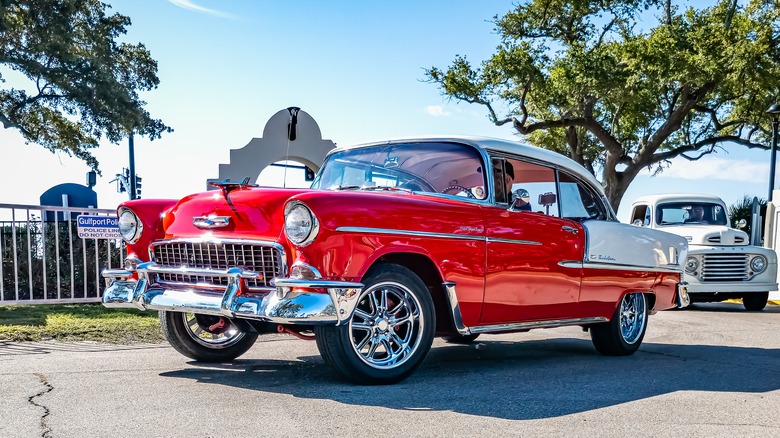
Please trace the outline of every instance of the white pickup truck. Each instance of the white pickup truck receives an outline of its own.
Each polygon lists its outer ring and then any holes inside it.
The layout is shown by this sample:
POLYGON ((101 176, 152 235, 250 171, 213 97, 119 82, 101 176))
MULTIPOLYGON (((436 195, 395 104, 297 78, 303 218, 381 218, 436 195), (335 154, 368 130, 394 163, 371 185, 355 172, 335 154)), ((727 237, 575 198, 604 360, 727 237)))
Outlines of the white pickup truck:
POLYGON ((642 197, 632 204, 630 224, 652 228, 676 234, 687 238, 689 249, 684 271, 684 279, 688 284, 687 289, 692 302, 721 301, 740 297, 746 310, 761 311, 767 304, 769 291, 777 290, 777 254, 771 249, 750 245, 747 233, 731 227, 727 208, 719 197, 709 195, 689 194, 666 194, 642 197))

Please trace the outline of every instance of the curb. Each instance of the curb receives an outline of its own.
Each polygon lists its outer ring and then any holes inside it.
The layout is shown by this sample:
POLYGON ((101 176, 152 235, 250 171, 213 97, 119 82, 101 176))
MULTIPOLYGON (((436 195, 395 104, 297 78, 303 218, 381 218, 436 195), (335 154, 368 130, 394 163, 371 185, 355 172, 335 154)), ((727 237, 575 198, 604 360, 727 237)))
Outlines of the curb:
MULTIPOLYGON (((741 304, 743 300, 739 299, 729 299, 722 302, 731 303, 737 303, 741 304)), ((780 305, 780 300, 768 300, 767 303, 769 305, 780 305)))

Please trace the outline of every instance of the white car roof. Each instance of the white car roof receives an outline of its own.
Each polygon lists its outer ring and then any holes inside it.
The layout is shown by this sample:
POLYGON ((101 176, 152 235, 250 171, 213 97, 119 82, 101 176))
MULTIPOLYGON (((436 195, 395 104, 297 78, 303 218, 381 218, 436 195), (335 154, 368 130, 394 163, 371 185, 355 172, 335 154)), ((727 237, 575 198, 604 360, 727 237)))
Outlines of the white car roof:
POLYGON ((558 153, 518 142, 502 139, 474 136, 427 136, 423 137, 405 138, 364 143, 338 148, 333 151, 373 146, 384 144, 409 143, 432 142, 453 142, 470 144, 485 150, 492 150, 526 157, 536 160, 549 163, 569 171, 587 181, 603 195, 603 187, 593 175, 585 168, 571 159, 558 153))
POLYGON ((661 194, 659 195, 652 195, 640 197, 634 201, 632 205, 643 203, 644 204, 649 204, 653 205, 664 202, 710 202, 725 205, 722 199, 714 195, 700 194, 661 194))

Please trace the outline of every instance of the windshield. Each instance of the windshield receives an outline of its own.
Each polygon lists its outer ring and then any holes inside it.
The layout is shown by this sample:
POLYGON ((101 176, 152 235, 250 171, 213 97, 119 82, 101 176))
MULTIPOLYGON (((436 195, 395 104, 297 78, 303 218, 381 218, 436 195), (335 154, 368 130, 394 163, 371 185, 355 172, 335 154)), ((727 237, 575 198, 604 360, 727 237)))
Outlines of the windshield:
POLYGON ((656 223, 660 225, 701 224, 728 225, 725 209, 722 205, 713 203, 703 202, 676 202, 674 203, 666 203, 658 205, 656 213, 656 223))
POLYGON ((484 168, 479 152, 473 147, 452 143, 414 143, 383 145, 353 149, 334 153, 327 158, 320 172, 312 184, 312 188, 332 189, 366 189, 374 187, 404 189, 413 191, 441 193, 478 199, 486 198, 484 168))

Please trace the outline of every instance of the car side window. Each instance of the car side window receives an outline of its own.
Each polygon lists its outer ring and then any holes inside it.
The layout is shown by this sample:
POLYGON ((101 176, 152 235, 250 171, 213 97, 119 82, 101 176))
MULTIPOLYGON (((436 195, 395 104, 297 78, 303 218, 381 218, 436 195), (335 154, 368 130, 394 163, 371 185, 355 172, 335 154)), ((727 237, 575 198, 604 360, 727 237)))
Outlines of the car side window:
POLYGON ((559 176, 560 193, 562 214, 561 217, 579 221, 590 219, 606 220, 607 216, 606 210, 596 194, 582 182, 567 174, 560 171, 559 176))
POLYGON ((559 217, 558 198, 558 192, 556 182, 556 173, 553 168, 512 158, 506 160, 507 167, 511 166, 514 172, 514 176, 509 192, 510 202, 514 210, 534 212, 559 217))

